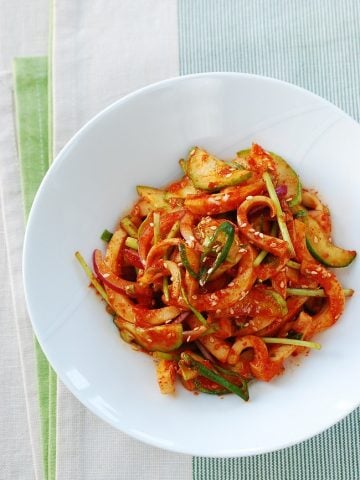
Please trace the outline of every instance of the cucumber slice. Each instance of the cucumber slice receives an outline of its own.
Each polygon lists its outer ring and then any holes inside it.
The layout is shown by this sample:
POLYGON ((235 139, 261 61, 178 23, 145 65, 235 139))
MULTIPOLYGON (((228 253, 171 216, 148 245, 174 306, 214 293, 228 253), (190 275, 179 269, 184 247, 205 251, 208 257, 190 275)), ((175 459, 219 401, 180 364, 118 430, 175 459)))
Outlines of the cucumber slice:
POLYGON ((194 147, 190 153, 186 165, 187 174, 191 179, 195 187, 207 191, 215 191, 225 187, 237 185, 244 182, 250 178, 252 173, 247 170, 238 169, 208 153, 204 150, 198 147, 194 147))
POLYGON ((272 152, 269 153, 274 161, 279 185, 287 185, 287 200, 290 207, 296 206, 301 202, 302 194, 302 188, 300 180, 297 174, 283 158, 272 152))
POLYGON ((312 217, 308 216, 306 220, 307 227, 306 236, 306 242, 308 250, 314 258, 323 264, 329 267, 346 267, 353 261, 356 256, 356 252, 351 250, 346 250, 332 244, 325 233, 318 224, 312 217))
MULTIPOLYGON (((275 172, 275 182, 276 186, 282 185, 286 185, 287 191, 286 197, 290 207, 297 205, 301 202, 302 194, 302 188, 301 183, 297 174, 283 158, 273 152, 269 152, 274 164, 275 172)), ((250 153, 252 149, 246 149, 241 151, 237 152, 237 156, 239 160, 241 165, 246 165, 246 160, 250 153)))
POLYGON ((146 186, 136 186, 137 193, 150 204, 153 209, 161 209, 170 210, 171 208, 169 204, 166 200, 166 193, 168 192, 162 190, 146 186))
POLYGON ((183 199, 190 195, 198 193, 199 191, 195 189, 189 179, 188 183, 174 192, 159 189, 140 185, 136 187, 138 195, 143 198, 139 204, 141 213, 146 215, 152 211, 160 209, 167 211, 173 211, 176 207, 182 205, 183 199), (176 203, 171 203, 172 199, 176 203))
POLYGON ((169 352, 178 348, 179 348, 183 340, 183 329, 181 324, 162 325, 146 328, 142 328, 124 320, 120 317, 115 317, 114 322, 120 330, 125 330, 133 336, 136 343, 137 343, 148 351, 169 352))

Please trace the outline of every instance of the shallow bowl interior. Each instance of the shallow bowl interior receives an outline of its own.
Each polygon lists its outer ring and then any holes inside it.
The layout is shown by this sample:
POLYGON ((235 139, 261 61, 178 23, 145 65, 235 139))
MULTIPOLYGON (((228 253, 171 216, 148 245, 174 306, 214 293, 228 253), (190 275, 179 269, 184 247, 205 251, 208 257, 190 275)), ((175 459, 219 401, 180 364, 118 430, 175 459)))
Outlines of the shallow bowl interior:
MULTIPOLYGON (((60 378, 81 402, 101 418, 115 427, 145 442, 170 450, 203 456, 244 456, 273 450, 299 442, 329 427, 357 406, 360 398, 359 370, 360 306, 357 294, 349 301, 345 313, 335 326, 317 337, 324 347, 291 365, 285 374, 268 384, 258 383, 250 387, 251 400, 247 404, 232 395, 221 398, 203 395, 194 396, 179 386, 175 397, 159 394, 151 359, 132 350, 120 340, 115 327, 100 301, 87 286, 87 281, 74 257, 74 252, 79 249, 89 262, 94 248, 103 248, 99 235, 106 228, 111 230, 119 218, 133 203, 137 183, 161 187, 181 175, 177 161, 194 145, 199 145, 225 159, 231 158, 236 151, 255 142, 285 157, 299 173, 304 185, 318 189, 333 214, 335 241, 345 247, 359 250, 359 233, 355 215, 360 209, 360 191, 356 174, 360 139, 360 126, 328 102, 308 92, 285 83, 257 76, 237 74, 205 74, 174 79, 145 88, 115 103, 89 122, 69 143, 59 155, 42 184, 33 206, 26 234, 24 254, 24 277, 27 303, 34 328, 43 349, 60 378)), ((359 263, 338 273, 344 286, 359 289, 359 263)))

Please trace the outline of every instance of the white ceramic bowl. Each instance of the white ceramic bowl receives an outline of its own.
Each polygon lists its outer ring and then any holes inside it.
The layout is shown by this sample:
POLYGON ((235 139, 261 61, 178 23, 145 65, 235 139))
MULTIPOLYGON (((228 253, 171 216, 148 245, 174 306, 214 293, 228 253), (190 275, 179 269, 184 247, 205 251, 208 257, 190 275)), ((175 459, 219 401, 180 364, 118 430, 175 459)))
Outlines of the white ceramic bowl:
MULTIPOLYGON (((360 126, 328 102, 300 88, 275 80, 252 75, 215 73, 176 78, 147 87, 120 100, 102 112, 79 131, 58 156, 41 186, 35 200, 28 224, 24 254, 24 275, 27 303, 35 332, 46 355, 60 378, 81 402, 102 419, 131 436, 165 449, 203 456, 243 456, 275 450, 299 442, 320 432, 339 420, 358 406, 360 398, 360 304, 357 294, 348 303, 344 315, 334 327, 317 337, 324 347, 300 360, 300 367, 291 367, 285 374, 268 384, 259 382, 250 387, 251 400, 247 404, 233 394, 225 397, 194 395, 179 386, 175 397, 161 395, 158 390, 152 360, 145 355, 135 352, 119 339, 117 331, 103 305, 87 286, 87 280, 74 257, 74 252, 79 249, 89 261, 94 248, 103 248, 99 236, 105 228, 112 229, 120 216, 135 200, 135 185, 163 186, 180 175, 177 162, 196 143, 225 159, 255 141, 285 157, 300 174, 305 186, 317 188, 330 207, 334 221, 334 239, 344 247, 360 250, 358 215, 360 208, 360 192, 358 176, 358 160, 360 149, 360 126)), ((359 260, 339 274, 344 286, 359 289, 359 260)))

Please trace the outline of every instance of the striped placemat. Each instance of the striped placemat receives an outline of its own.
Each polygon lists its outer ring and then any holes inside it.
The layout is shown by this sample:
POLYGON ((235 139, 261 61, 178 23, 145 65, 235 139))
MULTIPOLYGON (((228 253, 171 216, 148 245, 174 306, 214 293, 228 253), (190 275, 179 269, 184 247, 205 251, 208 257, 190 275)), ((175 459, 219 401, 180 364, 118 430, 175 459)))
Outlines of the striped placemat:
MULTIPOLYGON (((360 2, 356 0, 314 0, 310 1, 288 0, 221 0, 178 0, 180 74, 187 74, 212 71, 233 71, 259 74, 273 77, 293 83, 308 89, 333 102, 356 119, 360 120, 360 21, 360 2)), ((193 480, 225 479, 230 480, 360 480, 360 410, 358 409, 341 422, 320 435, 296 446, 272 453, 240 459, 221 459, 193 458, 193 480)), ((246 435, 245 431, 238 435, 246 435)))

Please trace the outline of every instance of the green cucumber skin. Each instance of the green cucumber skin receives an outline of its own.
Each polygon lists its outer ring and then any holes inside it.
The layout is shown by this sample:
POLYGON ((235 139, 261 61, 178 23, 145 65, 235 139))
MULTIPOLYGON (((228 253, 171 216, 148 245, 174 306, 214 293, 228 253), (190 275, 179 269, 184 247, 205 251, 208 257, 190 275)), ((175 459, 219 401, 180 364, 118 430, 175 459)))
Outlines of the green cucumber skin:
POLYGON ((216 170, 232 166, 226 162, 222 161, 199 147, 195 147, 190 152, 186 165, 187 174, 195 187, 201 190, 210 192, 218 190, 226 187, 238 185, 248 180, 252 175, 252 173, 246 170, 234 170, 228 178, 225 177, 216 170), (208 161, 204 163, 202 159, 198 157, 207 157, 208 161))
MULTIPOLYGON (((341 268, 346 267, 352 263, 356 256, 356 251, 351 256, 346 254, 346 257, 342 255, 343 260, 339 260, 339 256, 335 254, 335 256, 331 255, 331 261, 327 260, 325 256, 323 256, 315 250, 314 246, 309 239, 306 239, 307 248, 312 256, 321 263, 325 266, 333 268, 341 268)), ((339 248, 332 245, 332 247, 339 248)), ((344 250, 348 253, 349 251, 344 250)))
POLYGON ((308 226, 308 230, 306 236, 306 244, 310 253, 314 258, 327 267, 340 268, 348 266, 356 258, 356 251, 346 250, 332 244, 326 237, 326 236, 316 221, 310 217, 308 217, 306 222, 308 226), (317 243, 314 242, 315 235, 317 238, 317 243))

